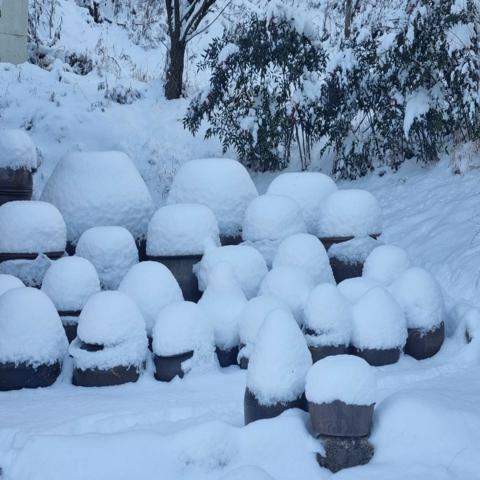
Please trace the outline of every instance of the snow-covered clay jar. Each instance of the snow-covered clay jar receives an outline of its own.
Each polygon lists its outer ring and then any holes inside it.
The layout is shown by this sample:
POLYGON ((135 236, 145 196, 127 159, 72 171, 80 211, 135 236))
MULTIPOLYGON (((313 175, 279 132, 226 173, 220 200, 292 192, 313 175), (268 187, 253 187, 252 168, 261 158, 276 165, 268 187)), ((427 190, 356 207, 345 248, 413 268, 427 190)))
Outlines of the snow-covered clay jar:
POLYGON ((328 250, 328 254, 333 274, 336 282, 339 283, 346 279, 358 277, 362 276, 364 263, 372 251, 378 247, 380 243, 376 240, 369 236, 364 237, 357 237, 347 241, 333 244, 328 250))
POLYGON ((12 275, 6 274, 0 274, 0 296, 7 292, 8 291, 17 288, 23 287, 25 286, 22 281, 18 278, 12 275))
POLYGON ((147 226, 154 209, 149 191, 132 161, 125 153, 113 151, 103 152, 78 152, 69 154, 61 159, 49 179, 42 193, 42 199, 55 205, 63 214, 67 227, 67 233, 71 254, 82 233, 93 227, 110 225, 121 226, 129 230, 135 239, 140 242, 146 236, 147 226))
POLYGON ((102 289, 109 290, 117 289, 121 281, 126 274, 139 260, 138 251, 133 236, 127 229, 117 226, 102 226, 88 229, 81 235, 76 248, 76 255, 90 261, 94 266, 97 271, 100 281, 102 289))
POLYGON ((268 188, 267 193, 275 195, 281 195, 289 197, 295 201, 301 209, 308 232, 312 234, 317 234, 318 217, 320 209, 326 197, 337 190, 337 187, 333 180, 328 176, 319 172, 290 172, 281 174, 274 179, 268 188))
POLYGON ((244 401, 244 408, 245 424, 261 419, 276 417, 289 408, 297 408, 306 409, 305 390, 305 377, 312 364, 312 359, 303 335, 297 323, 291 314, 282 310, 275 310, 268 315, 260 329, 252 355, 249 362, 247 374, 247 384, 244 401))
POLYGON ((193 272, 193 266, 200 261, 206 249, 220 246, 219 231, 216 217, 208 207, 198 204, 175 204, 160 208, 154 215, 149 224, 147 236, 147 258, 161 263, 170 269, 182 289, 183 295, 186 300, 196 302, 201 296, 196 275, 193 272))
POLYGON ((347 468, 368 463, 372 457, 374 452, 373 447, 368 440, 371 428, 376 395, 376 377, 374 369, 363 359, 349 355, 341 355, 323 359, 313 365, 306 376, 306 394, 312 427, 315 436, 320 439, 324 450, 323 454, 317 454, 317 459, 320 465, 334 472, 347 468))
POLYGON ((237 161, 224 158, 210 158, 189 161, 183 164, 176 174, 170 189, 167 204, 188 203, 195 203, 204 205, 210 208, 216 216, 219 225, 220 235, 222 245, 238 244, 241 240, 241 231, 246 209, 250 203, 258 194, 255 186, 246 169, 237 161))
POLYGON ((174 302, 179 302, 183 300, 182 292, 177 282, 168 268, 158 262, 146 261, 134 265, 125 276, 117 289, 126 294, 133 299, 139 308, 143 316, 145 322, 147 334, 151 342, 153 328, 158 315, 161 309, 167 305, 174 302))
POLYGON ((310 294, 306 302, 304 312, 304 331, 308 346, 314 363, 326 357, 348 353, 351 339, 352 323, 351 308, 347 300, 341 295, 336 286, 327 283, 323 283, 314 288, 310 294))
POLYGON ((28 134, 24 131, 19 129, 0 129, 0 205, 10 201, 21 200, 30 200, 32 196, 32 187, 33 185, 32 174, 38 166, 38 161, 36 149, 28 134))
POLYGON ((52 263, 45 275, 42 284, 42 290, 53 302, 61 318, 67 337, 70 342, 76 337, 78 318, 84 305, 91 296, 100 291, 100 282, 96 271, 93 265, 87 260, 81 257, 75 256, 71 257, 64 257, 52 263))
POLYGON ((253 247, 246 245, 231 245, 209 249, 205 252, 200 263, 196 265, 194 270, 198 278, 199 289, 204 292, 207 287, 209 278, 215 266, 221 263, 225 263, 229 264, 247 299, 252 298, 257 295, 261 283, 268 271, 266 263, 262 255, 253 247))
POLYGON ((177 376, 181 378, 190 371, 203 369, 214 364, 215 351, 213 330, 204 311, 196 303, 184 301, 172 303, 161 309, 154 326, 153 333, 153 342, 152 349, 154 354, 155 378, 160 381, 170 381, 177 376))
POLYGON ((44 293, 37 289, 21 287, 9 290, 0 296, 0 391, 28 388, 46 387, 53 384, 60 374, 64 356, 66 355, 68 342, 59 316, 52 302, 44 293))
POLYGON ((356 189, 347 189, 334 192, 325 199, 319 212, 319 217, 317 234, 327 250, 334 244, 349 240, 355 237, 360 237, 371 236, 376 239, 382 232, 382 213, 381 208, 376 198, 368 191, 356 189))
POLYGON ((364 263, 362 276, 367 279, 378 283, 387 287, 405 272, 410 266, 410 261, 408 255, 402 248, 392 245, 380 245, 369 254, 364 263))
POLYGON ((352 350, 354 354, 366 360, 371 366, 382 366, 397 362, 407 339, 407 326, 405 316, 402 308, 390 293, 384 287, 374 287, 367 291, 352 307, 353 318, 352 345, 352 350))
POLYGON ((408 337, 404 349, 405 353, 419 360, 431 357, 439 351, 445 338, 444 315, 444 304, 441 289, 434 277, 428 272, 420 268, 409 268, 388 288, 403 309, 407 321, 408 337))
POLYGON ((246 211, 243 226, 242 237, 244 241, 253 246, 261 252, 270 267, 279 245, 282 240, 294 234, 307 232, 302 212, 298 204, 290 198, 285 196, 267 194, 269 195, 261 195, 252 201, 246 211))
POLYGON ((86 303, 79 318, 77 336, 70 345, 69 352, 74 364, 73 377, 73 384, 79 386, 94 387, 117 385, 137 381, 145 362, 148 351, 144 320, 140 311, 133 300, 123 293, 115 291, 108 291, 95 294, 86 303))
POLYGON ((18 277, 28 286, 40 286, 44 275, 50 264, 50 260, 59 258, 64 255, 66 244, 66 226, 61 214, 53 205, 38 201, 13 201, 0 206, 0 273, 11 274, 18 277))
POLYGON ((230 265, 224 262, 218 264, 213 268, 208 281, 208 286, 198 303, 198 304, 204 312, 213 328, 217 357, 221 367, 227 367, 233 365, 237 365, 237 360, 239 349, 239 326, 240 316, 247 302, 246 298, 235 277, 232 269, 230 265))

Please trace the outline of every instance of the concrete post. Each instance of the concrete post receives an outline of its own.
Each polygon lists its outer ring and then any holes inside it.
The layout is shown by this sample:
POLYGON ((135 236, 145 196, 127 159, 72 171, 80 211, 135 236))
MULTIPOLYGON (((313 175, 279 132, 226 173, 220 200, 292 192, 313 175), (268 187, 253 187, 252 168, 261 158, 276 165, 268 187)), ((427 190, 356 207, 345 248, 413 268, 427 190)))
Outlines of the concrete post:
POLYGON ((27 39, 28 17, 28 0, 0 0, 0 62, 4 62, 18 64, 27 61, 27 39))

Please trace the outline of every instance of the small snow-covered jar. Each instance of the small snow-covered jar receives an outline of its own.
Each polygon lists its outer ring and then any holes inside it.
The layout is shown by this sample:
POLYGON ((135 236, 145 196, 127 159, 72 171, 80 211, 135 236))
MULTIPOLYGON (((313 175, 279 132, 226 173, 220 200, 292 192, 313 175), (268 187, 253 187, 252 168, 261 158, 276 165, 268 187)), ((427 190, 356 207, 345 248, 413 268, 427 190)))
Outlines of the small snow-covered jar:
POLYGON ((19 129, 0 129, 0 206, 9 201, 22 200, 30 200, 32 196, 32 187, 33 185, 32 174, 38 167, 38 161, 36 148, 28 134, 24 131, 19 129))
POLYGON ((202 369, 212 365, 215 352, 213 331, 209 321, 201 307, 192 302, 184 301, 169 304, 160 310, 153 331, 153 340, 152 349, 154 354, 155 378, 160 381, 170 381, 177 376, 181 378, 187 373, 194 369, 202 369))
POLYGON ((4 391, 25 388, 45 387, 54 383, 60 374, 63 360, 66 353, 68 344, 62 324, 54 305, 47 295, 37 289, 21 287, 9 290, 0 296, 0 390, 4 391))
POLYGON ((84 305, 91 296, 100 291, 100 282, 96 271, 93 265, 87 259, 77 256, 71 257, 64 257, 52 263, 45 275, 42 284, 42 290, 53 302, 61 318, 67 337, 70 342, 76 337, 78 318, 84 305))
POLYGON ((133 265, 137 264, 139 260, 138 251, 133 236, 127 229, 117 226, 102 226, 88 229, 81 235, 76 248, 76 255, 84 258, 90 261, 94 266, 97 271, 102 289, 109 290, 117 289, 122 279, 133 265))
POLYGON ((368 191, 356 189, 337 190, 327 197, 322 204, 319 214, 319 218, 317 234, 327 250, 334 244, 350 240, 355 237, 362 237, 369 236, 376 238, 382 233, 382 212, 379 204, 376 198, 368 191))
POLYGON ((40 286, 44 275, 50 264, 50 260, 59 258, 64 255, 66 244, 66 226, 61 214, 53 205, 38 201, 13 201, 0 206, 0 272, 17 276, 28 286, 40 286))
POLYGON ((306 409, 305 390, 305 377, 312 364, 312 359, 303 335, 297 323, 291 314, 282 310, 275 310, 268 315, 259 331, 254 349, 249 362, 247 374, 247 385, 244 400, 244 408, 245 424, 261 419, 276 417, 289 408, 297 408, 306 409))
POLYGON ((0 296, 8 291, 13 289, 16 288, 24 287, 25 286, 22 281, 18 278, 12 275, 6 274, 0 274, 0 296))
POLYGON ((378 283, 386 287, 396 280, 404 272, 410 267, 410 261, 408 255, 402 248, 392 245, 379 245, 369 254, 364 263, 362 276, 367 279, 378 283))
POLYGON ((220 232, 220 238, 222 245, 233 245, 241 242, 241 231, 246 209, 252 200, 258 196, 256 188, 246 169, 237 161, 225 158, 208 158, 192 160, 183 164, 176 174, 172 183, 167 200, 167 204, 190 203, 202 204, 210 208, 216 216, 220 232))
POLYGON ((147 258, 161 263, 170 269, 182 289, 183 295, 186 300, 195 302, 199 300, 201 294, 199 290, 197 277, 193 272, 193 266, 200 261, 206 249, 220 246, 219 233, 217 221, 214 214, 208 207, 198 204, 176 204, 162 207, 155 213, 150 222, 147 235, 147 258))
POLYGON ((106 291, 95 294, 88 300, 79 317, 77 336, 70 345, 69 352, 73 359, 74 366, 73 375, 73 384, 79 386, 94 387, 116 385, 137 381, 146 360, 148 343, 146 334, 144 321, 140 311, 133 300, 123 293, 116 291, 106 291))

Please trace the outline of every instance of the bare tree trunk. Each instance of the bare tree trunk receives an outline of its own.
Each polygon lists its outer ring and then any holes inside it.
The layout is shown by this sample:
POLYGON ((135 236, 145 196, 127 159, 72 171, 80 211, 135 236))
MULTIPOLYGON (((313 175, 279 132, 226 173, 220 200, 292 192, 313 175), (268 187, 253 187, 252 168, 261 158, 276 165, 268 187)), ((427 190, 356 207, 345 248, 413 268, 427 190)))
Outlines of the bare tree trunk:
POLYGON ((353 14, 353 0, 345 0, 345 17, 344 30, 344 34, 346 39, 350 37, 351 30, 351 26, 353 14))
POLYGON ((186 43, 180 40, 172 40, 169 55, 169 65, 166 76, 165 95, 168 100, 180 98, 183 90, 183 79, 186 43))

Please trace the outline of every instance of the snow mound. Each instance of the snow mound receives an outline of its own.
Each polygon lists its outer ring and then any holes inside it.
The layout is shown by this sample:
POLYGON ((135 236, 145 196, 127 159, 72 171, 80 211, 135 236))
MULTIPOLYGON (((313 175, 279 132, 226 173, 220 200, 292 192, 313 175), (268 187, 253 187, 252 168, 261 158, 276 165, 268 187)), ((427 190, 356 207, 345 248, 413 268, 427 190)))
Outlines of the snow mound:
POLYGON ((282 310, 275 310, 268 315, 259 331, 255 347, 250 359, 247 375, 247 387, 262 405, 270 405, 294 401, 304 393, 306 375, 312 364, 312 359, 303 335, 298 325, 292 315, 282 310))
POLYGON ((0 129, 0 168, 9 168, 15 170, 23 168, 30 170, 35 170, 38 166, 38 161, 36 148, 28 134, 24 130, 16 129, 0 129))
POLYGON ((260 294, 273 296, 278 298, 286 303, 290 309, 293 315, 299 324, 303 324, 303 311, 304 305, 311 291, 314 287, 314 282, 308 273, 296 267, 284 267, 273 268, 265 277, 260 288, 260 294))
POLYGON ((260 253, 253 246, 243 245, 234 245, 219 247, 207 250, 202 258, 201 262, 197 264, 194 270, 198 278, 199 288, 202 292, 207 288, 209 276, 216 265, 224 262, 230 265, 236 278, 245 294, 247 298, 253 298, 257 293, 260 285, 268 270, 264 259, 260 253))
POLYGON ((133 237, 127 229, 117 226, 103 226, 101 227, 94 227, 87 230, 81 235, 76 248, 76 255, 84 258, 88 260, 93 264, 97 271, 103 289, 116 289, 123 278, 130 268, 138 262, 138 250, 133 237))
POLYGON ((253 466, 243 466, 233 470, 222 476, 219 480, 274 480, 274 478, 268 474, 265 470, 259 467, 253 466))
POLYGON ((66 244, 66 228, 65 223, 58 209, 52 205, 45 202, 35 201, 11 201, 0 206, 0 253, 36 253, 61 252, 65 250, 66 244))
POLYGON ((341 294, 351 303, 355 303, 364 295, 370 290, 374 288, 379 286, 379 283, 364 277, 357 277, 344 280, 338 284, 338 289, 341 294))
POLYGON ((417 328, 429 330, 440 325, 444 318, 444 305, 442 293, 440 287, 435 279, 430 273, 423 269, 419 268, 409 268, 390 286, 389 290, 403 309, 405 314, 408 328, 417 328))
POLYGON ((196 255, 202 255, 207 248, 219 246, 219 232, 216 217, 207 206, 195 204, 177 204, 163 207, 157 210, 149 224, 147 238, 147 254, 155 256, 196 255))
POLYGON ((327 197, 323 203, 319 213, 318 236, 322 237, 351 236, 361 237, 382 232, 382 214, 380 206, 376 198, 368 191, 356 189, 345 189, 336 191, 327 197))
POLYGON ((317 346, 322 345, 336 346, 341 345, 349 345, 352 331, 352 317, 351 308, 346 299, 341 294, 336 286, 328 283, 324 283, 315 287, 310 294, 306 302, 304 311, 305 327, 315 332, 315 335, 306 335, 308 344, 317 346))
POLYGON ((224 350, 228 350, 238 345, 239 341, 239 324, 240 316, 247 301, 245 296, 236 279, 230 265, 226 263, 219 263, 213 268, 208 281, 208 286, 198 303, 205 313, 213 327, 216 346, 224 350))
POLYGON ((53 262, 47 271, 43 279, 42 286, 42 291, 49 296, 58 311, 80 311, 91 296, 100 291, 100 284, 98 276, 94 266, 87 259, 76 256, 71 257, 65 257, 53 262))
POLYGON ((167 200, 167 204, 188 203, 197 203, 209 207, 214 213, 218 221, 220 232, 224 235, 240 235, 246 208, 258 194, 256 188, 247 171, 239 162, 230 159, 216 158, 194 160, 184 163, 175 176, 167 200))
POLYGON ((66 353, 68 342, 59 316, 52 302, 44 293, 37 289, 23 287, 10 290, 0 296, 0 362, 26 363, 36 366, 40 364, 52 364, 62 359, 66 353))
POLYGON ((359 237, 345 242, 335 243, 329 248, 328 253, 329 258, 335 258, 346 263, 364 263, 372 251, 379 246, 380 242, 367 235, 366 237, 359 237))
POLYGON ((376 373, 375 368, 369 365, 364 359, 350 355, 339 355, 324 358, 314 364, 310 369, 306 378, 306 396, 308 401, 316 404, 329 403, 338 400, 350 405, 370 405, 376 402, 376 373))
POLYGON ((267 193, 275 195, 282 195, 293 199, 301 208, 308 232, 314 234, 317 232, 318 218, 319 212, 322 205, 327 196, 337 190, 337 186, 331 178, 326 175, 319 172, 290 172, 281 174, 274 179, 268 188, 267 193))
POLYGON ((352 307, 353 317, 353 325, 352 344, 359 349, 379 349, 402 348, 406 342, 407 336, 407 328, 405 316, 400 306, 389 292, 384 287, 375 287, 364 294, 356 304, 352 307))
POLYGON ((285 266, 297 267, 307 272, 312 278, 315 284, 326 282, 334 283, 334 278, 327 253, 323 245, 318 238, 310 234, 300 233, 288 237, 281 242, 277 250, 272 264, 273 268, 285 266))
POLYGON ((7 292, 8 291, 17 288, 24 287, 24 283, 18 278, 15 276, 7 274, 0 274, 0 296, 7 292))
POLYGON ((33 260, 9 260, 0 263, 0 273, 14 276, 18 278, 27 286, 39 287, 42 283, 44 275, 52 263, 52 262, 47 256, 40 254, 33 260))
POLYGON ((370 254, 365 261, 362 275, 366 278, 373 280, 385 286, 389 285, 396 279, 406 270, 410 267, 410 261, 406 252, 402 248, 392 245, 381 245, 374 249, 370 254))
POLYGON ((148 223, 153 212, 153 203, 149 192, 142 178, 130 158, 122 152, 109 151, 111 152, 83 152, 71 153, 60 160, 45 186, 41 198, 57 207, 62 213, 66 221, 68 240, 76 242, 85 231, 93 227, 113 225, 122 226, 129 230, 135 238, 145 237, 148 223))
POLYGON ((147 333, 151 335, 157 317, 161 309, 167 305, 174 302, 179 302, 183 300, 183 294, 176 280, 170 270, 161 263, 150 261, 145 261, 137 264, 132 267, 125 276, 119 285, 118 290, 126 294, 134 300, 142 312, 146 325, 147 333))
POLYGON ((193 357, 185 362, 182 367, 185 373, 193 367, 197 367, 201 365, 212 364, 214 357, 214 337, 212 329, 207 317, 201 307, 192 302, 182 302, 174 302, 161 309, 158 315, 153 331, 153 352, 159 356, 171 356, 193 351, 193 357))

